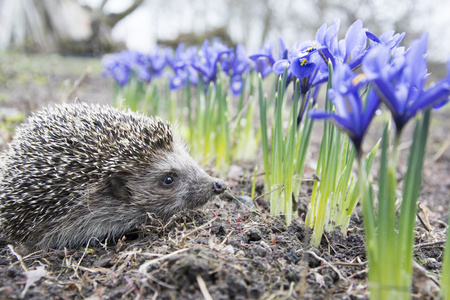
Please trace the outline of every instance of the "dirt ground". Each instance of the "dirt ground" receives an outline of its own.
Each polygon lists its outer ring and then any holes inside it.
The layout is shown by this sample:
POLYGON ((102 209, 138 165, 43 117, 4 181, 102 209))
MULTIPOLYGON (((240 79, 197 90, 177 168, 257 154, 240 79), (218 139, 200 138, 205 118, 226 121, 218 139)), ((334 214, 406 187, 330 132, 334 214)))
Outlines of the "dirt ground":
MULTIPOLYGON (((303 221, 311 188, 310 184, 304 184, 303 193, 296 198, 300 200, 298 216, 288 227, 283 218, 268 215, 267 205, 259 198, 255 205, 242 196, 250 195, 254 162, 249 166, 235 164, 226 180, 229 187, 228 192, 197 210, 178 214, 165 224, 152 220, 114 244, 96 244, 77 249, 52 250, 25 254, 17 245, 7 243, 0 232, 0 299, 235 299, 368 299, 367 272, 362 221, 359 206, 353 216, 346 237, 338 230, 324 236, 318 249, 309 247, 310 229, 305 228, 303 221)), ((3 53, 0 57, 0 124, 8 124, 0 127, 0 150, 4 150, 12 128, 31 112, 48 103, 63 102, 78 96, 82 101, 112 103, 112 81, 101 76, 101 67, 98 59, 64 58, 57 56, 26 56, 21 54, 3 53)), ((450 153, 449 149, 450 110, 448 106, 434 113, 424 172, 416 234, 415 259, 417 263, 412 294, 414 299, 436 299, 439 288, 439 277, 442 261, 444 234, 447 222, 450 190, 450 153)), ((321 134, 320 125, 315 128, 312 140, 311 150, 304 177, 311 177, 321 134)), ((369 145, 380 136, 375 124, 373 132, 366 141, 369 145)), ((262 175, 257 181, 257 196, 264 192, 262 175)), ((402 145, 407 148, 409 144, 407 137, 402 145)), ((404 166, 398 172, 404 172, 404 166)))

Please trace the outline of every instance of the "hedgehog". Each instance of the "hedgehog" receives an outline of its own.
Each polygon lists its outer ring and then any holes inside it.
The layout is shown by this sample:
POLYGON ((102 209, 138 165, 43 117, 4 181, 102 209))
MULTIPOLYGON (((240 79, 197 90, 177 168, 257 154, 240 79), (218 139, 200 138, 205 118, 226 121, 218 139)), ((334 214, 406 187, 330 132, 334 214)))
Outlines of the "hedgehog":
POLYGON ((7 240, 14 240, 23 245, 44 249, 82 246, 92 240, 97 241, 108 239, 116 240, 145 222, 150 217, 167 220, 176 213, 201 206, 214 196, 223 193, 227 187, 224 181, 210 176, 190 157, 186 146, 173 132, 169 124, 156 117, 149 117, 130 111, 120 110, 113 107, 81 103, 51 106, 31 115, 17 131, 7 150, 0 159, 0 219, 3 232, 7 240))

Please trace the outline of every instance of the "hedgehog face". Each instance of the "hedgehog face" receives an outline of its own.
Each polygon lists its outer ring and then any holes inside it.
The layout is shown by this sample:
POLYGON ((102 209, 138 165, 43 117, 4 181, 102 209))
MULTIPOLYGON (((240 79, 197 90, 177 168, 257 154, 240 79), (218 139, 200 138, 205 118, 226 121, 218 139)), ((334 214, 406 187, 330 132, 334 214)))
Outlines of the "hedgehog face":
POLYGON ((161 151, 159 159, 139 168, 139 173, 126 175, 120 178, 114 177, 111 178, 111 185, 115 196, 129 202, 134 206, 139 208, 142 212, 151 214, 158 218, 165 219, 182 210, 195 208, 204 204, 214 196, 223 192, 226 187, 225 183, 221 180, 210 176, 191 158, 181 142, 176 142, 170 151, 161 151))

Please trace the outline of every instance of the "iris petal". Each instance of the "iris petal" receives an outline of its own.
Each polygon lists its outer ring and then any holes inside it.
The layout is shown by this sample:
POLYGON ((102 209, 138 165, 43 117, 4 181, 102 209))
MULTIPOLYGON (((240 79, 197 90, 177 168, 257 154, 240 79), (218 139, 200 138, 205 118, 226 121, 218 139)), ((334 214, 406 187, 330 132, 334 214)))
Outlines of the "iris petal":
POLYGON ((243 80, 241 76, 235 76, 231 78, 230 83, 230 88, 233 94, 234 95, 236 96, 241 94, 243 87, 243 80))
POLYGON ((347 64, 338 63, 335 69, 332 82, 334 87, 327 92, 330 99, 335 106, 335 113, 319 111, 310 112, 311 118, 320 119, 328 119, 336 126, 348 134, 356 148, 360 150, 362 140, 379 104, 379 99, 373 91, 369 92, 364 108, 363 102, 360 96, 360 89, 367 87, 367 82, 362 78, 353 72, 347 64))
POLYGON ((368 30, 366 31, 366 35, 369 39, 378 43, 381 43, 381 40, 374 34, 368 30))
POLYGON ((345 38, 345 51, 344 62, 346 62, 350 54, 352 59, 358 56, 361 51, 365 48, 367 39, 364 33, 363 28, 363 23, 361 20, 357 20, 350 26, 346 33, 345 38))
MULTIPOLYGON (((361 67, 380 98, 387 106, 390 110, 397 128, 400 132, 404 126, 418 111, 428 109, 446 102, 450 94, 450 77, 448 76, 431 88, 424 90, 425 81, 428 76, 427 71, 426 54, 428 37, 425 33, 419 39, 414 41, 410 49, 405 52, 394 52, 389 46, 379 45, 370 50, 364 59, 361 67)), ((397 43, 403 36, 390 33, 383 36, 382 40, 387 38, 387 43, 397 43)))
POLYGON ((306 60, 308 59, 301 59, 299 58, 291 62, 290 68, 293 75, 299 79, 305 78, 306 77, 312 74, 316 66, 314 63, 311 63, 306 60))
POLYGON ((282 75, 284 73, 285 69, 289 69, 290 65, 290 64, 289 60, 285 59, 281 59, 276 62, 273 67, 273 72, 278 75, 282 75))

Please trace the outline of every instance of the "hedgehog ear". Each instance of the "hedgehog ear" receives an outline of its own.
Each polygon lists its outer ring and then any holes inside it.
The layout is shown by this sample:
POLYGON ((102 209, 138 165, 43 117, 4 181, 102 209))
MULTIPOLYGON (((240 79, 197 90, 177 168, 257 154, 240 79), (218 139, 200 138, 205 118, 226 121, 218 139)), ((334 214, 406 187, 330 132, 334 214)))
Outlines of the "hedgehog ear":
POLYGON ((127 185, 126 174, 120 173, 118 173, 108 178, 109 181, 108 184, 111 193, 114 197, 115 198, 119 200, 128 202, 132 195, 131 191, 128 187, 127 185))

